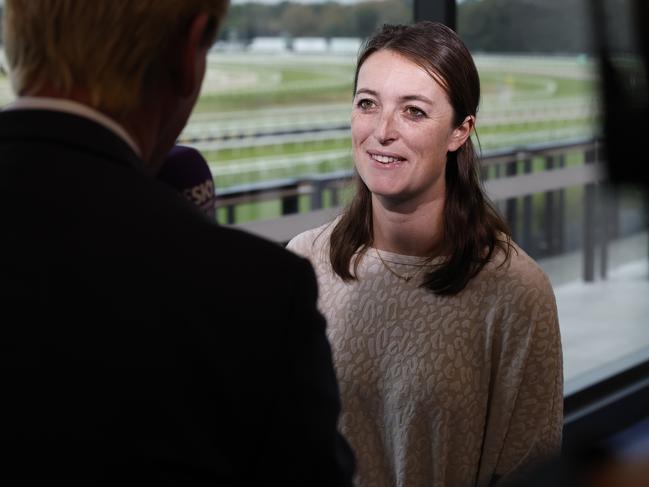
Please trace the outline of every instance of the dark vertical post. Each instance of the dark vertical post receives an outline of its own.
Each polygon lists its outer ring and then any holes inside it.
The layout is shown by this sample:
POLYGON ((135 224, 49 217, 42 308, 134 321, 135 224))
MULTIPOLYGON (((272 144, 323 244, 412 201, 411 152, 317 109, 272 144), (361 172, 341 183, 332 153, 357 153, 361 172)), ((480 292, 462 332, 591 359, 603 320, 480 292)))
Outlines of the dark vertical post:
MULTIPOLYGON (((556 218, 555 211, 555 196, 553 191, 547 191, 544 196, 545 200, 544 214, 545 226, 545 248, 547 252, 547 255, 553 255, 555 250, 554 242, 556 238, 555 233, 555 222, 556 218)), ((545 167, 545 171, 554 169, 555 165, 554 156, 546 156, 545 167)))
POLYGON ((323 206, 323 193, 326 183, 326 182, 318 179, 314 179, 311 184, 312 185, 311 200, 311 206, 310 211, 321 209, 323 206))
MULTIPOLYGON (((504 215, 504 217, 507 222, 507 218, 504 214, 505 210, 504 211, 504 206, 507 202, 505 201, 500 200, 496 202, 496 206, 501 215, 504 215)), ((494 174, 494 178, 497 179, 501 177, 501 167, 502 165, 503 164, 499 163, 495 165, 493 170, 494 174)))
POLYGON ((227 224, 234 224, 235 222, 235 204, 231 204, 226 207, 226 220, 227 224))
MULTIPOLYGON (((614 195, 605 182, 598 180, 595 186, 596 192, 596 203, 599 210, 599 222, 598 227, 599 233, 594 234, 599 238, 600 248, 600 275, 602 279, 606 279, 607 275, 609 255, 608 254, 608 246, 610 235, 611 218, 614 213, 617 214, 617 207, 611 207, 614 200, 614 195)), ((586 157, 586 162, 593 163, 600 163, 599 155, 602 152, 598 150, 598 143, 596 140, 592 154, 592 158, 586 157)))
POLYGON ((330 206, 333 207, 337 207, 339 204, 339 195, 340 189, 338 185, 334 183, 331 187, 330 190, 331 197, 330 200, 330 206))
POLYGON ((281 209, 282 215, 294 214, 298 212, 298 195, 289 195, 291 196, 286 196, 282 198, 282 202, 281 209))
POLYGON ((456 10, 456 0, 414 0, 413 10, 414 16, 414 21, 427 20, 435 21, 443 23, 455 31, 457 27, 456 10))
MULTIPOLYGON (((556 249, 558 254, 564 253, 565 245, 565 222, 566 218, 565 209, 565 189, 558 190, 557 215, 557 222, 556 229, 557 245, 556 249)), ((561 154, 558 159, 558 164, 560 168, 566 167, 565 154, 561 154)))
POLYGON ((599 213, 599 231, 600 253, 600 275, 602 279, 606 279, 607 275, 608 261, 608 246, 609 232, 608 228, 610 212, 609 204, 610 196, 607 190, 601 182, 597 188, 598 195, 599 213))
MULTIPOLYGON (((649 227, 649 198, 643 198, 644 204, 643 206, 645 223, 645 227, 649 227)), ((647 249, 649 252, 649 246, 648 244, 647 249)), ((649 253, 647 256, 649 257, 649 253)), ((649 245, 649 240, 648 243, 649 245)))
MULTIPOLYGON (((506 202, 506 208, 505 213, 507 222, 509 225, 512 233, 512 237, 517 241, 518 235, 518 213, 517 208, 518 198, 509 198, 506 202)), ((518 161, 516 160, 506 164, 506 173, 507 177, 516 176, 517 172, 518 161)))
MULTIPOLYGON (((535 257, 536 250, 534 247, 534 241, 532 237, 533 212, 532 203, 533 196, 531 194, 523 197, 523 239, 522 243, 527 253, 533 257, 535 257)), ((532 158, 528 158, 524 160, 524 173, 528 174, 532 173, 532 158)))
POLYGON ((298 213, 299 209, 299 194, 297 190, 299 189, 299 183, 295 183, 286 186, 281 189, 290 190, 295 190, 295 193, 285 196, 281 197, 281 211, 282 215, 298 213))
MULTIPOLYGON (((584 281, 589 282, 593 282, 595 277, 594 260, 595 262, 595 215, 596 193, 596 187, 594 183, 585 184, 584 191, 584 202, 583 233, 584 237, 583 242, 583 273, 584 281)), ((590 164, 594 163, 596 158, 596 153, 594 149, 588 149, 585 153, 585 163, 590 164)))
POLYGON ((619 235, 619 228, 620 224, 619 219, 619 188, 614 185, 608 185, 607 198, 609 207, 608 218, 609 216, 608 231, 608 238, 616 239, 619 235))

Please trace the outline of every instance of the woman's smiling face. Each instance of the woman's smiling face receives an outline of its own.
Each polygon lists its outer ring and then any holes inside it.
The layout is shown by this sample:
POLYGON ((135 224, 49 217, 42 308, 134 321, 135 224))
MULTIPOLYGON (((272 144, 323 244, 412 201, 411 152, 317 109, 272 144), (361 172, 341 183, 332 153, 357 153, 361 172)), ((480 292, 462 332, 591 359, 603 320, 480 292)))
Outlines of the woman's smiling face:
POLYGON ((445 91, 425 69, 394 51, 384 49, 376 52, 368 57, 359 70, 351 122, 352 141, 355 162, 358 173, 373 195, 386 203, 416 205, 445 197, 445 170, 447 153, 458 149, 470 134, 472 120, 457 127, 453 125, 454 114, 445 91))

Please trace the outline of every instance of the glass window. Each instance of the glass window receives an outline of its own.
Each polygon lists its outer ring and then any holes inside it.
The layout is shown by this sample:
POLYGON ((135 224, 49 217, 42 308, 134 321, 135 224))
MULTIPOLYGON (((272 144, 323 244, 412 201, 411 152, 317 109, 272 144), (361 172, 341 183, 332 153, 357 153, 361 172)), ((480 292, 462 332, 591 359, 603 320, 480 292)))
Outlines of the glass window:
MULTIPOLYGON (((649 303, 647 216, 647 194, 637 187, 610 185, 605 176, 606 156, 601 125, 603 110, 599 64, 593 53, 592 2, 576 1, 466 0, 458 4, 458 31, 474 55, 480 73, 483 96, 477 126, 485 163, 486 186, 511 224, 515 239, 548 273, 556 294, 563 338, 566 393, 579 389, 649 356, 649 330, 646 326, 649 303)), ((609 42, 620 52, 629 49, 629 1, 607 2, 607 33, 609 42)), ((614 161, 624 165, 630 161, 614 161)))
POLYGON ((354 63, 362 40, 385 22, 402 23, 412 21, 412 7, 404 0, 369 1, 285 2, 239 2, 235 0, 221 29, 219 39, 210 55, 209 65, 202 93, 188 125, 180 137, 180 143, 190 144, 201 150, 210 164, 219 198, 218 221, 225 223, 240 223, 252 220, 278 217, 283 214, 337 204, 342 196, 338 182, 348 176, 351 167, 349 129, 354 63), (315 183, 324 189, 311 198, 315 183))

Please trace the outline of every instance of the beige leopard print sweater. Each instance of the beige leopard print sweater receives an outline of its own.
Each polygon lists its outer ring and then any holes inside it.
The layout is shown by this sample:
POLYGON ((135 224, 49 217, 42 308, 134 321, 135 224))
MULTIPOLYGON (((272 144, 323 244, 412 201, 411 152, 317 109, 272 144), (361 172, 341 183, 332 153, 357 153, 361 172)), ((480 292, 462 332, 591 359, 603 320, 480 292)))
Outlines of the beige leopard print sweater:
POLYGON ((328 257, 332 223, 296 236, 287 247, 312 261, 319 284, 319 308, 326 317, 343 403, 340 428, 354 449, 357 459, 356 486, 365 487, 487 486, 498 479, 512 478, 547 456, 557 453, 561 443, 563 387, 561 346, 555 299, 548 279, 536 263, 517 246, 509 261, 501 266, 503 256, 496 257, 457 296, 438 296, 418 286, 426 269, 417 272, 425 263, 422 258, 381 251, 382 262, 373 248, 359 261, 358 280, 346 284, 332 271, 328 257), (417 276, 407 283, 386 269, 386 264, 399 274, 417 276))

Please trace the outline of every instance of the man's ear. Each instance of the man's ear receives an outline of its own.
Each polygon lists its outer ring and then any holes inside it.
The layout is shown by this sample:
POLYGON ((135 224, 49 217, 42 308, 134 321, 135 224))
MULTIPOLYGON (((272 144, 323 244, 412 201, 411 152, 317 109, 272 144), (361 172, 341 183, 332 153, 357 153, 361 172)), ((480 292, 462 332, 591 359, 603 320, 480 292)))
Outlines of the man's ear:
POLYGON ((449 152, 453 152, 459 149, 466 141, 471 134, 474 128, 475 124, 475 117, 472 115, 468 115, 460 125, 453 130, 450 136, 448 145, 447 150, 449 152))
POLYGON ((188 29, 181 40, 180 53, 180 61, 178 77, 178 83, 179 95, 186 97, 193 95, 200 87, 203 77, 205 59, 209 46, 204 43, 206 36, 206 31, 209 27, 209 14, 205 12, 200 12, 191 22, 188 29))

